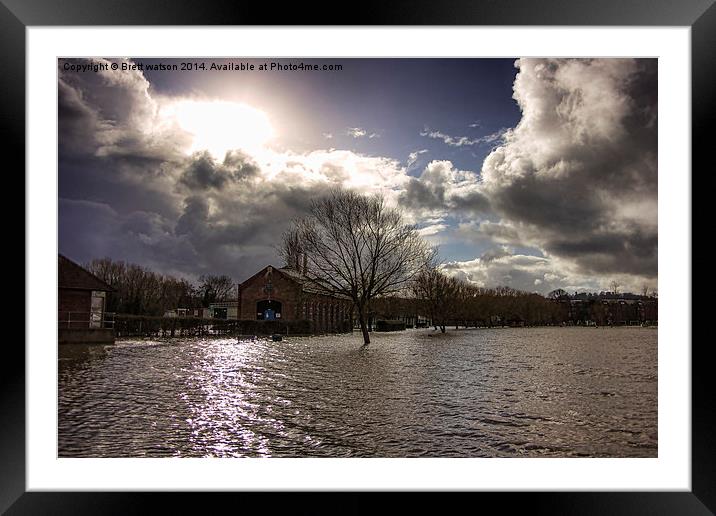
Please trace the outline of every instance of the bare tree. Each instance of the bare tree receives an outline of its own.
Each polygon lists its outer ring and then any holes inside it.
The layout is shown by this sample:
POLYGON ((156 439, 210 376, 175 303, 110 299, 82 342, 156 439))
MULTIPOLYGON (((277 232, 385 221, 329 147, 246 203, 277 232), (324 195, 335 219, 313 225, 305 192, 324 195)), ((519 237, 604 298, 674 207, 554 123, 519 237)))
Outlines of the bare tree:
POLYGON ((412 283, 412 289, 415 296, 420 302, 436 329, 440 328, 441 332, 445 333, 448 322, 455 318, 456 307, 459 302, 459 294, 461 282, 443 273, 435 263, 430 263, 419 272, 412 283))
POLYGON ((285 263, 285 266, 299 272, 302 272, 304 268, 302 262, 304 258, 305 254, 303 250, 303 245, 300 239, 301 237, 295 223, 294 227, 290 230, 284 233, 281 245, 276 247, 283 258, 285 263))
POLYGON ((620 283, 616 280, 612 280, 610 283, 610 285, 611 289, 614 294, 618 294, 619 293, 620 283))
POLYGON ((199 288, 202 298, 204 306, 207 307, 212 303, 219 301, 227 301, 231 296, 234 291, 234 282, 229 276, 225 275, 218 276, 214 275, 202 275, 199 279, 200 284, 199 288))
POLYGON ((292 227, 283 235, 281 253, 287 266, 298 268, 304 276, 327 295, 343 297, 352 300, 366 345, 370 343, 367 321, 369 302, 377 297, 392 295, 405 290, 408 284, 425 263, 430 249, 418 234, 415 227, 405 223, 400 212, 387 206, 381 196, 364 196, 348 190, 336 189, 323 198, 312 202, 309 217, 293 221, 292 227))
POLYGON ((198 304, 197 298, 194 286, 186 280, 156 273, 148 269, 135 264, 129 264, 122 261, 113 262, 110 258, 94 259, 85 266, 88 270, 113 287, 115 291, 108 293, 106 311, 142 315, 161 315, 167 310, 180 307, 191 308, 198 304))

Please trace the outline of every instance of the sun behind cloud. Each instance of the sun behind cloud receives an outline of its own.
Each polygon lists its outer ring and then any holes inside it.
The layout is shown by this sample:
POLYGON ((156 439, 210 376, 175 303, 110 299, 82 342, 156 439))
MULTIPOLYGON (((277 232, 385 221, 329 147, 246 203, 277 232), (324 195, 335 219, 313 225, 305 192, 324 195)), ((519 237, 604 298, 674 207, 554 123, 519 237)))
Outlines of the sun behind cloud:
POLYGON ((234 149, 241 149, 249 151, 255 151, 263 146, 274 137, 275 131, 266 113, 246 104, 220 100, 181 100, 172 103, 163 110, 163 115, 176 121, 180 127, 192 135, 193 140, 188 152, 207 150, 217 159, 223 159, 227 151, 234 149))

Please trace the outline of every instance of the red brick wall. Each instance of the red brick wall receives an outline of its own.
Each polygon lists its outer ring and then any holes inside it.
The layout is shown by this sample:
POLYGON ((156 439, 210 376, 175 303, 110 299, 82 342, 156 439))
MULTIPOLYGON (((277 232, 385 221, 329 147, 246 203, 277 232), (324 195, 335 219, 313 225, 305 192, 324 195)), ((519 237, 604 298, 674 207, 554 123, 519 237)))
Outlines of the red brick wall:
POLYGON ((310 320, 312 324, 312 328, 315 333, 329 333, 339 331, 347 331, 350 327, 351 313, 352 304, 348 301, 321 295, 311 295, 306 298, 305 303, 306 317, 301 317, 310 320))
MULTIPOLYGON (((307 319, 311 321, 313 331, 317 333, 340 331, 345 331, 348 325, 343 322, 351 319, 351 306, 350 302, 326 296, 302 293, 301 285, 273 269, 271 276, 272 291, 270 296, 272 300, 282 302, 281 319, 286 321, 307 319)), ((243 285, 240 292, 240 319, 249 320, 257 319, 257 303, 268 298, 264 290, 267 282, 264 269, 260 274, 243 285)))
MULTIPOLYGON (((270 294, 270 299, 281 302, 282 304, 281 315, 281 320, 294 320, 304 318, 295 312, 299 303, 301 290, 299 284, 287 278, 274 269, 271 275, 271 283, 273 288, 270 294)), ((267 281, 265 277, 265 272, 257 276, 242 286, 240 294, 240 319, 248 320, 257 318, 257 312, 256 308, 257 302, 268 299, 267 295, 264 291, 267 281)))
POLYGON ((72 323, 71 327, 75 328, 80 327, 88 327, 89 323, 89 315, 91 304, 91 291, 87 290, 59 289, 58 296, 58 322, 60 327, 68 327, 66 322, 63 326, 63 322, 68 320, 68 312, 78 312, 71 314, 72 323), (74 320, 80 320, 75 324, 74 320))

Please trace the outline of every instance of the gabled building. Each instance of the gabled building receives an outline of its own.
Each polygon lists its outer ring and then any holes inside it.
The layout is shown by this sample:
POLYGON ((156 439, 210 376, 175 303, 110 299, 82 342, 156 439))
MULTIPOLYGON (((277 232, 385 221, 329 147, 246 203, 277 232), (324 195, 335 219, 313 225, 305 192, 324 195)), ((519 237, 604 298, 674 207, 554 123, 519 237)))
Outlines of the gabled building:
POLYGON ((60 343, 80 342, 95 343, 114 343, 113 319, 105 314, 106 294, 114 289, 105 282, 68 258, 62 255, 58 255, 58 326, 60 343))
POLYGON ((238 318, 245 320, 280 320, 284 321, 307 320, 311 322, 312 331, 316 333, 329 333, 350 331, 352 327, 352 303, 347 297, 330 295, 295 269, 289 268, 278 268, 268 265, 239 285, 238 304, 238 318))

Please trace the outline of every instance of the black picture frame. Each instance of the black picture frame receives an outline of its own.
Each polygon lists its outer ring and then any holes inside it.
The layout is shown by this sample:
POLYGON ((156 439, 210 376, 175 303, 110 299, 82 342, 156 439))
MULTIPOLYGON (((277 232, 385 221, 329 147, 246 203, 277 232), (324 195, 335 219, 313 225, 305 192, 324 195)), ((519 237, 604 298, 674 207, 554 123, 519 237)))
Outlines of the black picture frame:
MULTIPOLYGON (((95 25, 319 25, 440 25, 691 26, 692 118, 692 171, 700 166, 706 174, 708 127, 713 120, 716 85, 716 7, 713 0, 664 1, 642 0, 547 0, 492 0, 484 1, 456 0, 441 2, 421 0, 389 2, 365 1, 346 14, 339 14, 338 5, 286 3, 279 6, 265 2, 165 0, 0 0, 0 131, 6 154, 15 156, 16 170, 25 170, 25 31, 28 26, 95 25)), ((637 492, 479 493, 480 502, 493 501, 507 507, 554 514, 713 514, 716 509, 716 441, 711 434, 714 410, 709 379, 712 367, 708 357, 708 339, 692 345, 692 490, 688 492, 637 492)), ((129 493, 25 492, 25 352, 14 342, 3 349, 0 401, 0 510, 9 514, 124 514, 143 511, 158 496, 164 511, 193 508, 185 495, 177 493, 129 493)), ((339 503, 323 497, 318 505, 304 495, 292 495, 293 512, 320 512, 339 503)), ((356 492, 340 500, 341 513, 365 513, 371 504, 356 492)), ((221 496, 240 497, 243 512, 255 505, 265 505, 265 494, 236 493, 221 496)), ((706 309, 688 300, 696 315, 706 309)), ((423 494, 414 493, 412 498, 420 503, 423 494)), ((282 498, 272 494, 273 504, 282 498)), ((692 219, 697 215, 692 203, 692 219)), ((692 342, 670 344, 688 346, 692 342)))

